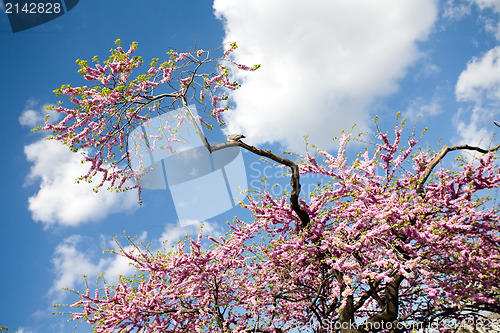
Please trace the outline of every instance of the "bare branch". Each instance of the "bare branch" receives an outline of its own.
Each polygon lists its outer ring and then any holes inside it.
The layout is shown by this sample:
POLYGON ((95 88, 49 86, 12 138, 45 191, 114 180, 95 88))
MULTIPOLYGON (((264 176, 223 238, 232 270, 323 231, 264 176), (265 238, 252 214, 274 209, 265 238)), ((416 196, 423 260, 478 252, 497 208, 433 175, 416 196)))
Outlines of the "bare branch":
POLYGON ((301 188, 300 181, 300 174, 298 166, 295 162, 280 156, 268 150, 263 150, 253 146, 244 143, 240 140, 236 141, 230 141, 211 146, 207 139, 200 129, 187 105, 187 102, 184 96, 181 97, 187 115, 195 128, 197 133, 210 153, 230 147, 238 146, 260 156, 266 157, 276 162, 289 167, 292 173, 290 182, 292 189, 290 196, 290 205, 301 221, 301 226, 297 226, 297 230, 306 228, 310 222, 310 217, 301 207, 298 200, 301 188))
POLYGON ((240 141, 231 142, 255 154, 266 157, 276 162, 289 167, 291 170, 291 183, 292 190, 290 194, 290 205, 293 210, 297 215, 302 223, 299 227, 297 224, 297 231, 305 228, 310 224, 310 218, 307 212, 302 209, 298 201, 301 188, 300 181, 300 175, 298 165, 294 162, 288 159, 282 157, 273 153, 269 150, 263 150, 250 145, 248 145, 240 141))
POLYGON ((361 296, 354 305, 353 304, 355 310, 357 310, 361 308, 370 297, 372 297, 381 307, 384 305, 384 301, 382 300, 378 294, 379 289, 378 288, 380 284, 381 280, 379 280, 375 281, 369 282, 369 286, 370 288, 362 295, 361 296))
POLYGON ((397 319, 399 303, 399 287, 404 278, 401 274, 396 274, 391 282, 387 283, 385 287, 385 305, 382 311, 377 313, 368 319, 367 319, 363 328, 358 331, 362 332, 366 332, 365 328, 371 328, 373 332, 377 332, 383 329, 385 325, 382 324, 386 323, 390 323, 397 319), (373 330, 374 327, 380 327, 380 330, 373 330), (373 325, 377 323, 382 325, 373 325))
POLYGON ((212 148, 209 143, 207 139, 198 125, 193 115, 188 106, 188 104, 185 95, 181 96, 181 97, 185 112, 188 117, 195 128, 196 131, 198 135, 209 152, 212 153, 212 148))

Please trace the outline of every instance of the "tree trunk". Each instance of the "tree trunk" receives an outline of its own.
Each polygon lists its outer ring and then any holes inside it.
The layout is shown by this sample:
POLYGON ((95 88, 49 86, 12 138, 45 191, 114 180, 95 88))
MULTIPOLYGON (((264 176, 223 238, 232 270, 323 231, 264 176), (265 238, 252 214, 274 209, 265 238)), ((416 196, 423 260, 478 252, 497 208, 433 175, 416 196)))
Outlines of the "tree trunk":
POLYGON ((335 332, 346 333, 354 333, 358 331, 354 325, 354 308, 353 295, 347 297, 347 301, 345 306, 340 312, 339 316, 338 327, 335 327, 335 332))

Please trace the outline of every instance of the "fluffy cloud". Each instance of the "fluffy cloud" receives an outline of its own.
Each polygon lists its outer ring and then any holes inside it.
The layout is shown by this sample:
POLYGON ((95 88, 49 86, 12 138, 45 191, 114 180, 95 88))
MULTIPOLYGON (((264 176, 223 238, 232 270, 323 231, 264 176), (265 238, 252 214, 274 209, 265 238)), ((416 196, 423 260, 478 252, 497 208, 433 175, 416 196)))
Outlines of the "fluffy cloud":
MULTIPOLYGON (((456 124, 460 143, 483 146, 487 147, 489 143, 489 138, 491 138, 492 134, 485 125, 485 119, 480 116, 484 115, 489 110, 479 109, 481 108, 473 108, 472 110, 468 110, 460 109, 460 110, 454 120, 456 124)), ((493 130, 495 129, 492 123, 489 123, 489 128, 493 130)))
POLYGON ((176 243, 177 240, 182 238, 184 235, 189 234, 195 239, 201 227, 203 231, 203 235, 207 235, 209 234, 214 237, 221 233, 217 226, 208 222, 203 222, 192 220, 189 221, 182 221, 177 225, 167 225, 164 230, 159 239, 159 243, 163 244, 163 246, 167 249, 176 243))
POLYGON ((51 140, 41 140, 26 146, 24 151, 28 161, 33 164, 27 179, 30 183, 40 179, 40 186, 38 192, 28 199, 30 211, 34 220, 43 223, 47 226, 57 224, 69 226, 74 226, 88 221, 104 219, 109 213, 135 210, 138 206, 137 193, 133 191, 122 193, 113 193, 103 189, 96 194, 92 191, 95 184, 81 183, 76 185, 74 180, 87 172, 88 166, 81 163, 82 157, 77 154, 73 153, 59 142, 51 140))
POLYGON ((34 110, 30 109, 28 109, 23 112, 19 118, 19 123, 23 126, 29 126, 33 127, 38 123, 40 122, 41 118, 38 112, 34 110))
MULTIPOLYGON (((473 57, 469 62, 458 78, 455 90, 456 100, 463 103, 454 118, 454 122, 458 136, 457 140, 462 143, 486 145, 496 129, 489 121, 493 119, 497 121, 500 115, 498 111, 500 104, 500 47, 497 46, 479 57, 473 57)), ((464 16, 470 14, 471 6, 477 6, 481 15, 480 22, 484 23, 485 30, 493 34, 497 40, 500 40, 500 23, 498 19, 500 12, 500 3, 496 0, 447 0, 444 16, 453 19, 460 19, 464 16), (486 14, 490 10, 497 16, 486 14)))
POLYGON ((23 327, 20 327, 17 331, 17 333, 33 333, 35 332, 31 330, 23 327))
MULTIPOLYGON (((52 261, 54 271, 56 278, 49 292, 49 296, 56 302, 60 302, 65 296, 63 288, 68 288, 73 289, 82 284, 84 275, 92 279, 104 272, 106 281, 111 284, 116 283, 116 280, 119 275, 127 275, 134 272, 134 268, 129 264, 129 260, 123 257, 109 254, 95 261, 95 253, 92 253, 91 245, 91 240, 79 235, 74 235, 67 238, 56 247, 52 261)), ((111 249, 116 244, 110 244, 111 249)), ((145 233, 142 238, 146 237, 145 233)))
POLYGON ((457 2, 456 0, 447 0, 445 4, 443 6, 443 17, 446 19, 454 20, 458 20, 469 14, 470 14, 471 10, 470 2, 468 0, 467 2, 461 1, 457 2))
POLYGON ((47 105, 40 106, 38 101, 30 99, 26 103, 25 107, 18 119, 21 125, 33 128, 39 125, 43 125, 44 123, 43 117, 44 117, 48 114, 53 122, 60 118, 60 114, 59 114, 52 110, 46 110, 45 108, 47 105))
POLYGON ((359 131, 369 128, 371 115, 367 110, 377 97, 389 94, 396 90, 398 79, 403 77, 408 66, 420 56, 415 42, 426 38, 436 18, 438 4, 433 0, 419 0, 405 1, 389 0, 370 2, 360 0, 327 2, 318 0, 303 2, 281 0, 269 2, 264 0, 244 1, 214 0, 215 13, 225 24, 225 42, 237 41, 240 47, 235 54, 235 61, 247 64, 261 63, 262 67, 257 71, 246 76, 245 84, 234 94, 235 110, 227 114, 228 132, 245 134, 250 142, 258 144, 267 141, 280 142, 293 149, 303 149, 303 135, 309 135, 309 141, 325 148, 332 146, 331 138, 339 135, 341 129, 350 129, 355 122, 359 131))
MULTIPOLYGON (((446 19, 455 20, 459 20, 468 15, 471 14, 471 10, 472 6, 477 6, 480 11, 486 11, 491 10, 495 14, 500 14, 500 2, 497 0, 447 0, 444 5, 443 16, 446 19)), ((496 19, 487 16, 481 15, 478 21, 483 24, 486 31, 493 34, 497 40, 500 40, 500 22, 496 19)))
MULTIPOLYGON (((496 14, 500 14, 500 2, 497 0, 472 0, 477 4, 481 10, 490 9, 496 14)), ((494 35, 496 39, 500 41, 500 21, 492 19, 484 19, 485 26, 486 30, 494 35)))
POLYGON ((500 2, 497 0, 471 0, 478 5, 480 9, 485 10, 483 9, 489 8, 493 9, 495 12, 500 13, 500 2))
POLYGON ((456 87, 456 96, 459 101, 472 101, 479 103, 487 99, 494 100, 500 100, 500 46, 498 46, 489 51, 481 58, 474 58, 467 64, 467 68, 460 74, 456 87))
POLYGON ((411 102, 404 114, 405 117, 415 122, 419 117, 426 118, 432 116, 436 116, 442 112, 441 101, 439 97, 436 94, 432 99, 428 100, 422 97, 417 98, 411 102))
POLYGON ((489 121, 492 120, 499 120, 500 114, 498 110, 500 106, 500 46, 489 51, 480 58, 473 58, 467 65, 466 69, 461 73, 457 82, 455 92, 458 101, 470 104, 470 107, 465 107, 455 116, 455 121, 460 141, 472 144, 476 144, 480 141, 486 140, 492 135, 492 131, 496 129, 489 121))

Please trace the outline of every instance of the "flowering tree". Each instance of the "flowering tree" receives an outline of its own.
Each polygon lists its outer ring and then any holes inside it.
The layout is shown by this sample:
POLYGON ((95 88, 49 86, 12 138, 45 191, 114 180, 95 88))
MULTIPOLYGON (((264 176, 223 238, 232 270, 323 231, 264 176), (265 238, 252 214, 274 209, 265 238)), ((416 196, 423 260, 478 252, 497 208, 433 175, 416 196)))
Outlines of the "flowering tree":
POLYGON ((138 147, 129 147, 128 138, 134 129, 155 115, 160 115, 170 110, 182 108, 185 114, 178 114, 174 122, 167 124, 161 129, 169 132, 169 137, 144 135, 140 139, 147 139, 152 148, 161 140, 161 146, 157 149, 167 149, 173 152, 172 143, 181 141, 177 135, 179 127, 188 119, 202 138, 209 152, 235 144, 229 143, 216 147, 211 147, 199 128, 196 119, 209 128, 213 128, 213 124, 199 116, 195 118, 189 107, 190 103, 195 102, 199 105, 208 99, 210 102, 206 109, 219 125, 223 123, 220 115, 230 107, 222 105, 228 98, 227 92, 238 88, 240 84, 229 79, 229 67, 247 71, 255 71, 260 65, 250 67, 230 61, 229 56, 238 46, 234 43, 223 53, 218 50, 207 51, 197 50, 191 52, 179 53, 172 50, 166 53, 170 58, 159 65, 159 58, 152 59, 148 70, 143 74, 132 76, 132 72, 144 64, 144 60, 139 56, 131 56, 137 50, 137 43, 133 42, 128 51, 122 49, 120 40, 116 40, 117 48, 112 50, 108 59, 101 65, 97 56, 92 59, 96 66, 90 67, 86 60, 76 60, 80 68, 79 73, 90 84, 79 87, 65 85, 54 91, 57 96, 65 95, 71 104, 69 108, 64 107, 62 100, 55 106, 48 107, 57 113, 64 115, 64 119, 53 124, 47 115, 45 127, 38 126, 35 130, 43 130, 52 132, 50 139, 58 140, 67 145, 75 152, 79 151, 84 154, 84 162, 88 162, 89 172, 80 179, 91 182, 94 176, 101 175, 100 181, 96 188, 106 186, 110 189, 121 190, 129 190, 124 185, 129 178, 140 182, 140 176, 149 171, 144 168, 135 169, 131 167, 131 160, 138 147))
MULTIPOLYGON (((367 150, 351 161, 346 157, 346 146, 352 137, 342 136, 336 156, 321 150, 296 162, 237 140, 213 146, 203 137, 208 151, 238 146, 290 168, 292 190, 289 197, 275 197, 264 191, 243 205, 255 216, 252 221, 234 220, 226 237, 189 239, 168 252, 151 253, 133 242, 133 248, 123 248, 117 253, 131 260, 140 274, 132 278, 123 278, 118 285, 86 290, 72 306, 72 320, 81 319, 93 325, 96 332, 334 332, 406 332, 440 319, 480 318, 488 312, 500 312, 500 223, 496 201, 489 196, 500 186, 500 173, 494 154, 500 147, 485 149, 466 145, 442 148, 438 153, 415 150, 418 140, 413 135, 403 147, 401 128, 396 128, 393 136, 378 131, 374 150, 367 150), (330 181, 319 185, 308 198, 299 198, 301 174, 319 174, 330 181), (460 160, 451 168, 438 167, 448 153, 457 149, 474 152, 472 160, 460 160)), ((97 82, 95 86, 74 88, 66 86, 56 92, 68 95, 75 106, 72 110, 59 106, 56 111, 68 114, 59 124, 48 124, 42 129, 54 131, 54 139, 62 140, 74 150, 82 149, 94 155, 84 157, 92 165, 86 179, 100 172, 103 176, 101 183, 120 189, 126 179, 139 176, 143 170, 134 170, 127 164, 131 151, 126 145, 126 135, 149 115, 179 102, 186 108, 186 117, 195 124, 187 106, 190 99, 204 100, 203 94, 210 96, 212 116, 218 121, 225 110, 217 104, 227 98, 226 92, 239 86, 230 81, 226 62, 239 69, 252 70, 256 68, 233 63, 228 57, 235 44, 220 57, 212 58, 202 50, 189 53, 171 53, 172 59, 158 67, 154 61, 144 76, 128 81, 131 72, 140 62, 140 58, 130 58, 134 45, 126 53, 118 46, 103 67, 92 68, 80 61, 82 75, 88 80, 97 82), (165 83, 173 92, 154 94, 161 83, 165 83), (200 67, 211 64, 216 67, 216 72, 201 72, 200 67), (113 161, 116 149, 123 154, 113 161)), ((175 140, 174 124, 171 139, 175 140)))

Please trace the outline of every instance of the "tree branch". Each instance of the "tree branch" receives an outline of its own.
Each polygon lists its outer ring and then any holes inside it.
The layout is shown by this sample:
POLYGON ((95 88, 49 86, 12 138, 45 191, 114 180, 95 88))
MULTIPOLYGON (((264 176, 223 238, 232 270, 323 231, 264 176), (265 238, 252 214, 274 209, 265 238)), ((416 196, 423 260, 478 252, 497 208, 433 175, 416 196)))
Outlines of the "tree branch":
POLYGON ((250 145, 248 145, 240 141, 237 141, 236 144, 241 147, 257 155, 266 157, 276 162, 289 167, 292 173, 290 182, 292 189, 290 195, 290 206, 300 219, 301 223, 300 228, 297 224, 297 230, 303 229, 307 227, 310 222, 310 218, 307 212, 302 209, 298 201, 301 188, 300 181, 300 175, 298 165, 294 162, 288 159, 282 157, 273 153, 269 150, 263 150, 250 145))
POLYGON ((364 333, 367 329, 371 329, 372 332, 377 332, 384 329, 385 324, 392 322, 397 319, 398 314, 399 300, 399 287, 404 278, 402 275, 398 274, 394 276, 392 281, 386 284, 385 289, 385 305, 384 309, 371 317, 370 317, 359 331, 364 333), (375 330, 376 327, 380 327, 380 330, 375 330))
POLYGON ((371 297, 377 302, 380 307, 384 306, 384 302, 383 301, 378 294, 378 288, 380 284, 381 280, 376 280, 378 281, 373 281, 369 282, 369 287, 370 287, 358 300, 354 305, 354 309, 357 310, 361 308, 367 300, 371 297))
POLYGON ((182 95, 181 97, 184 109, 186 114, 191 122, 195 128, 196 132, 209 152, 212 153, 212 148, 209 143, 207 139, 198 125, 195 118, 194 117, 188 106, 188 104, 185 95, 182 95))
POLYGON ((221 143, 214 146, 211 146, 199 127, 187 105, 187 101, 183 95, 182 99, 185 111, 190 120, 193 124, 197 133, 202 140, 205 146, 210 153, 230 147, 238 146, 260 156, 266 157, 276 162, 289 167, 291 170, 291 179, 290 183, 292 188, 290 195, 290 205, 301 221, 300 226, 297 224, 297 230, 306 228, 310 222, 310 218, 307 212, 302 209, 298 201, 301 188, 300 181, 300 174, 298 165, 294 162, 278 155, 268 150, 263 150, 253 146, 244 143, 240 141, 234 141, 221 143))
POLYGON ((424 194, 424 185, 434 168, 445 156, 448 152, 458 150, 468 150, 477 151, 483 154, 485 154, 490 152, 494 152, 500 149, 500 144, 493 148, 489 149, 483 149, 479 147, 474 147, 466 144, 464 145, 459 145, 450 147, 446 146, 446 145, 442 147, 441 151, 432 159, 426 168, 424 172, 420 177, 417 184, 417 192, 420 196, 424 194))

